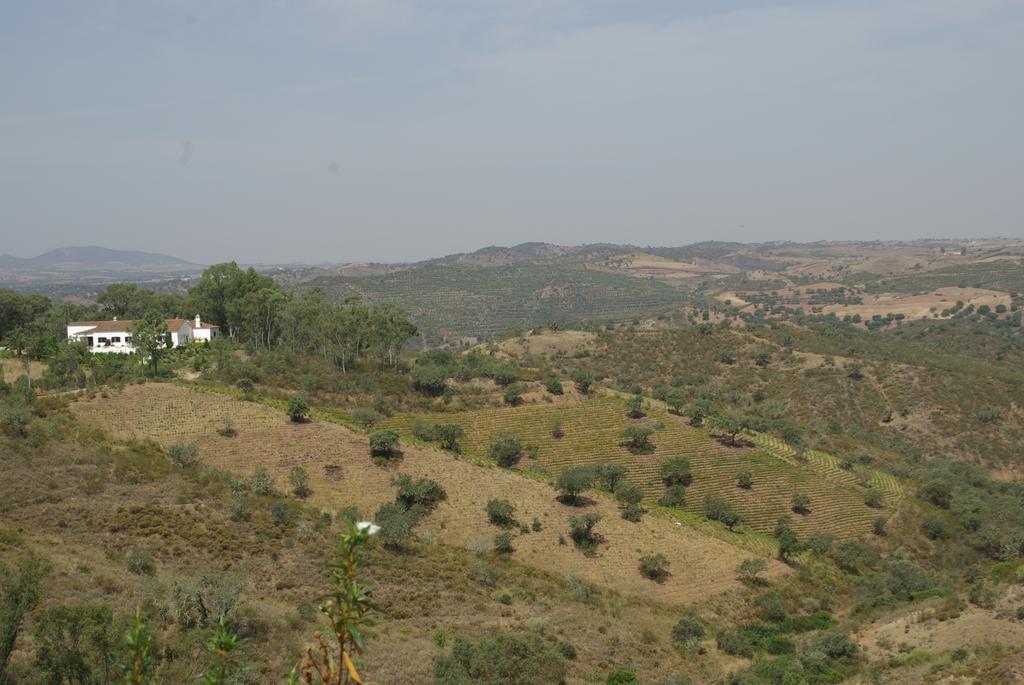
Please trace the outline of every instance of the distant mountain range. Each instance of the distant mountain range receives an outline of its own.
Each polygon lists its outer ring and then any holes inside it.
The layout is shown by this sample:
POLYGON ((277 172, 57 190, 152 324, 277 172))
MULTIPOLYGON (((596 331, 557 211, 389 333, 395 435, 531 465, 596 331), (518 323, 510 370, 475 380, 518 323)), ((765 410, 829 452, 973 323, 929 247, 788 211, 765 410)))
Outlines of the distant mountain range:
POLYGON ((0 256, 0 269, 62 271, 60 272, 125 271, 164 272, 192 271, 202 267, 183 259, 163 254, 138 251, 115 250, 98 246, 73 246, 54 249, 35 257, 23 258, 5 254, 0 256))

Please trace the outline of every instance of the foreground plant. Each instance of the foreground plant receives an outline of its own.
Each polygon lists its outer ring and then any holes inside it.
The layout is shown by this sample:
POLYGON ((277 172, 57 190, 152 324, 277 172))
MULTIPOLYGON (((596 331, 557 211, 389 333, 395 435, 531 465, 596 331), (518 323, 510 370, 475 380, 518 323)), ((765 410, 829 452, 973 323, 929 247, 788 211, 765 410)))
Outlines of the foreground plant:
POLYGON ((303 658, 290 674, 289 683, 293 685, 347 685, 354 683, 362 685, 363 681, 353 660, 365 651, 364 630, 374 624, 368 614, 377 608, 372 602, 371 593, 364 580, 357 576, 370 535, 376 532, 376 526, 366 523, 350 524, 349 531, 341 535, 338 556, 328 563, 328 575, 333 587, 318 610, 329 620, 332 637, 326 637, 318 631, 314 636, 314 641, 306 645, 303 658))

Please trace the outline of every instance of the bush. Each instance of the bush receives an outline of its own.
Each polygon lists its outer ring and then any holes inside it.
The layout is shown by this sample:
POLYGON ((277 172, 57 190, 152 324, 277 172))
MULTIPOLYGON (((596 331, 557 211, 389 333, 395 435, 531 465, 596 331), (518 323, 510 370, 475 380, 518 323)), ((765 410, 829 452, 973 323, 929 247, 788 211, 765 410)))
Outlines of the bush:
POLYGON ((709 494, 705 496, 704 507, 705 515, 708 519, 718 521, 722 523, 731 530, 742 523, 743 519, 724 499, 717 495, 713 494, 709 494))
POLYGON ((515 525, 515 507, 511 502, 501 499, 490 499, 486 506, 486 510, 489 521, 493 524, 500 526, 510 526, 515 525))
POLYGON ((562 422, 560 418, 556 418, 552 425, 551 433, 552 437, 556 439, 560 439, 564 436, 564 432, 562 426, 562 422))
POLYGON ((932 540, 945 540, 949 538, 950 533, 948 525, 941 519, 935 516, 926 516, 923 521, 922 528, 926 536, 932 540))
POLYGON ((292 395, 287 402, 287 412, 292 422, 304 422, 308 417, 310 412, 310 408, 306 399, 300 395, 292 395))
POLYGON ((518 383, 512 383, 505 388, 503 395, 504 401, 511 406, 516 406, 518 405, 525 390, 524 386, 518 383))
POLYGON ((661 477, 663 481, 667 486, 678 485, 687 486, 691 484, 693 480, 691 466, 689 459, 683 456, 676 456, 668 459, 662 462, 659 468, 661 477))
POLYGON ((643 426, 630 426, 621 433, 622 444, 634 452, 645 452, 650 451, 653 447, 650 438, 653 433, 653 429, 643 426))
POLYGON ((394 454, 400 440, 399 434, 392 430, 382 430, 373 432, 369 437, 369 449, 371 457, 380 458, 389 458, 394 454))
POLYGON ((615 493, 620 486, 627 472, 626 468, 623 464, 613 463, 599 463, 594 468, 595 478, 600 481, 604 488, 610 492, 615 493))
POLYGON ((293 494, 300 499, 308 497, 311 493, 308 483, 308 474, 302 467, 296 466, 291 469, 289 476, 289 481, 292 487, 293 494))
POLYGON ((776 623, 784 621, 788 617, 786 604, 781 594, 773 590, 762 594, 756 599, 757 615, 764 620, 776 623))
POLYGON ((267 496, 271 495, 275 489, 275 483, 273 479, 263 467, 259 467, 252 476, 250 485, 253 491, 258 495, 267 496))
POLYGON ((430 510, 439 503, 447 499, 447 495, 442 486, 432 479, 422 478, 413 481, 408 475, 398 474, 392 478, 391 484, 397 487, 396 502, 408 509, 418 506, 425 510, 430 510))
POLYGON ((136 548, 129 550, 125 558, 125 564, 128 571, 134 574, 141 575, 153 575, 155 571, 155 566, 152 559, 149 554, 142 550, 136 548))
POLYGON ((576 386, 577 389, 580 393, 585 395, 589 393, 593 383, 593 377, 587 372, 578 369, 572 373, 571 378, 576 386))
POLYGON ((805 515, 810 513, 810 507, 811 499, 807 495, 798 493, 793 495, 792 500, 792 512, 805 515))
POLYGON ((392 503, 384 503, 378 510, 373 520, 380 528, 379 534, 385 545, 394 548, 401 548, 411 535, 413 529, 420 519, 420 509, 408 509, 400 504, 392 503))
POLYGON ((367 407, 357 407, 351 411, 351 416, 352 420, 364 428, 369 429, 384 419, 383 415, 371 408, 367 407))
POLYGON ((665 491, 658 501, 662 506, 680 508, 685 505, 685 487, 681 485, 670 485, 665 491))
POLYGON ((886 532, 885 529, 888 519, 883 516, 879 516, 874 519, 872 523, 873 533, 877 536, 884 536, 886 532))
POLYGON ((736 570, 737 574, 741 580, 750 583, 754 583, 758 582, 758 575, 767 569, 767 564, 765 560, 760 558, 749 558, 740 563, 736 570))
POLYGON ((194 445, 188 445, 181 443, 175 443, 170 446, 167 453, 170 460, 177 468, 186 468, 195 464, 198 460, 198 448, 194 445))
POLYGON ((626 404, 628 417, 634 419, 638 419, 645 416, 643 409, 643 396, 636 394, 627 400, 626 404))
POLYGON ((684 644, 690 646, 700 641, 705 635, 705 629, 703 623, 698 614, 692 612, 683 616, 673 627, 671 631, 671 635, 673 642, 684 644))
POLYGON ((241 578, 224 574, 210 575, 203 574, 195 577, 184 577, 174 579, 171 584, 169 610, 172 620, 181 628, 211 628, 223 617, 230 619, 237 604, 244 582, 241 578))
POLYGON ((553 373, 545 378, 545 387, 548 392, 553 395, 562 395, 564 391, 562 383, 553 373))
POLYGON ((522 452, 521 440, 518 436, 508 432, 500 431, 492 434, 488 453, 490 458, 500 466, 508 468, 515 466, 520 460, 522 452))
POLYGON ((882 492, 876 488, 869 488, 865 493, 864 502, 866 506, 873 508, 882 508, 884 505, 884 500, 882 492))
POLYGON ((736 478, 737 482, 737 486, 743 489, 750 490, 753 484, 753 476, 751 471, 747 470, 744 470, 737 473, 736 478))
POLYGON ((506 531, 496 535, 494 539, 494 551, 501 554, 511 554, 514 550, 512 544, 514 538, 512 533, 506 531))
POLYGON ((716 643, 718 648, 727 654, 734 656, 739 656, 747 658, 753 658, 753 647, 739 632, 731 630, 722 630, 717 633, 716 638, 716 643))
POLYGON ((275 502, 271 508, 271 520, 275 525, 283 527, 289 523, 291 518, 291 513, 286 502, 275 502))
POLYGON ((451 451, 459 451, 459 446, 458 441, 463 438, 465 434, 463 428, 456 424, 437 424, 434 433, 434 437, 442 448, 451 451))
POLYGON ((420 363, 416 363, 411 370, 411 374, 414 386, 418 390, 428 395, 435 396, 441 395, 447 389, 448 372, 444 367, 434 364, 420 363))
POLYGON ((0 432, 10 437, 21 438, 27 435, 28 427, 32 418, 32 412, 25 408, 18 406, 0 406, 0 432))
POLYGON ((593 469, 587 466, 579 466, 566 469, 557 477, 555 484, 556 489, 560 491, 563 501, 574 505, 579 503, 579 495, 591 485, 595 476, 593 469))
POLYGON ((477 642, 472 642, 462 637, 456 637, 450 654, 437 657, 435 661, 434 685, 506 685, 514 683, 563 683, 567 674, 567 666, 565 658, 557 647, 549 644, 539 635, 532 633, 518 635, 498 632, 477 642))
POLYGON ((640 685, 640 681, 633 670, 624 668, 617 668, 609 673, 605 681, 605 685, 640 685))
POLYGON ((658 553, 651 555, 646 555, 640 558, 639 568, 642 575, 647 578, 658 582, 662 582, 668 577, 669 573, 668 568, 671 565, 669 561, 663 554, 658 553))
POLYGON ((580 516, 572 516, 570 519, 570 536, 578 548, 588 553, 592 552, 596 549, 599 539, 594 530, 595 525, 599 522, 601 518, 600 514, 594 513, 588 513, 580 516))
POLYGON ((559 652, 568 660, 572 661, 577 658, 577 649, 570 643, 563 640, 558 643, 559 652))

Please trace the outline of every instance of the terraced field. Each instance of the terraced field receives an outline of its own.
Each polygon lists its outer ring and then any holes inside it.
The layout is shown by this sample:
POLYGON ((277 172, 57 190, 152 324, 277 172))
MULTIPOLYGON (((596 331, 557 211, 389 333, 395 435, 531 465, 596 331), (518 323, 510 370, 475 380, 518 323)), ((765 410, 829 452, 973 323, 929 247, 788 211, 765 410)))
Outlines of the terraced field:
MULTIPOLYGON (((473 464, 436 449, 403 443, 401 458, 392 466, 377 466, 369 459, 367 435, 323 420, 294 425, 281 410, 177 384, 147 383, 76 400, 71 406, 78 419, 120 438, 150 438, 164 445, 180 442, 196 444, 200 461, 247 477, 258 467, 266 468, 281 490, 287 490, 289 470, 298 465, 307 471, 312 494, 306 503, 331 512, 353 505, 368 517, 383 503, 394 499, 394 488, 389 481, 396 472, 438 480, 449 497, 416 528, 424 539, 462 547, 489 543, 499 530, 488 522, 484 507, 490 498, 505 498, 516 504, 516 517, 525 524, 537 518, 543 529, 514 537, 515 559, 560 577, 571 574, 628 595, 640 596, 673 606, 699 602, 740 586, 734 575, 738 564, 758 552, 770 557, 773 548, 759 540, 752 544, 731 544, 729 535, 709 535, 708 525, 676 525, 669 516, 647 515, 639 524, 623 521, 611 499, 598 496, 591 505, 577 509, 560 503, 549 485, 507 470, 473 464), (559 539, 568 534, 570 517, 585 511, 603 515, 596 529, 604 539, 596 555, 590 558, 559 539), (640 556, 657 552, 670 559, 672 575, 664 584, 642 579, 637 569, 640 556), (231 416, 239 433, 232 438, 217 434, 225 416, 231 416)), ((787 573, 786 566, 770 561, 768 576, 787 573)))
MULTIPOLYGON (((623 463, 628 469, 627 479, 643 488, 648 500, 657 500, 665 490, 659 475, 659 463, 671 456, 683 455, 690 459, 695 481, 687 490, 686 512, 701 515, 705 494, 718 493, 743 515, 749 529, 760 533, 771 532, 780 516, 788 512, 793 494, 802 493, 811 496, 811 514, 794 517, 794 526, 803 534, 826 530, 844 538, 869 533, 873 519, 881 512, 864 505, 864 491, 855 474, 842 470, 833 456, 815 453, 807 465, 798 464, 785 450, 789 449, 765 436, 760 447, 729 447, 659 407, 651 407, 646 418, 634 422, 627 417, 622 399, 606 396, 570 403, 481 410, 447 415, 444 419, 460 424, 466 432, 464 451, 469 458, 485 458, 492 433, 504 430, 519 435, 525 445, 537 446, 537 461, 553 475, 571 466, 601 462, 623 463), (653 452, 636 455, 619 445, 621 432, 632 423, 653 427, 653 452), (735 476, 740 470, 752 471, 754 486, 750 491, 737 488, 735 476), (554 439, 551 426, 560 419, 564 437, 554 439)), ((410 437, 414 414, 392 416, 386 425, 410 437)), ((898 485, 872 473, 867 480, 884 487, 890 507, 898 499, 898 485)))

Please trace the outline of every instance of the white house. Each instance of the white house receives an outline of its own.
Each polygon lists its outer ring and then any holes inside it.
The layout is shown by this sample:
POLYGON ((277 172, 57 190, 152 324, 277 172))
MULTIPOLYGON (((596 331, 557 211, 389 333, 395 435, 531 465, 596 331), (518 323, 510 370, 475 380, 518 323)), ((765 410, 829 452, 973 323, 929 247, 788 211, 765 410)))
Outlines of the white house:
MULTIPOLYGON (((131 331, 134 322, 127 320, 119 321, 115 319, 110 321, 84 321, 70 322, 67 326, 68 340, 85 341, 90 352, 99 353, 135 353, 131 331)), ((194 339, 192 324, 186 319, 170 319, 165 321, 170 335, 171 348, 187 344, 194 339)))
POLYGON ((201 322, 200 314, 196 314, 192 326, 192 330, 193 338, 197 341, 208 341, 220 336, 220 330, 218 325, 201 322))

